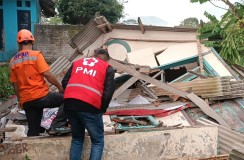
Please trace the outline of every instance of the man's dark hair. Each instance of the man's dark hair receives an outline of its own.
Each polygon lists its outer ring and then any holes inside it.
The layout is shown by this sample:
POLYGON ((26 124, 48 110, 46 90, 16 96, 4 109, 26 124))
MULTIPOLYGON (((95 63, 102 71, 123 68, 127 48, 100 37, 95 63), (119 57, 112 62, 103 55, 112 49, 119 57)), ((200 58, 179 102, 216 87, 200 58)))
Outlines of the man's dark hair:
POLYGON ((19 44, 21 45, 25 45, 32 44, 32 41, 24 41, 19 44))
POLYGON ((106 55, 107 59, 109 60, 110 59, 108 51, 104 49, 99 49, 95 51, 95 55, 101 54, 106 55))

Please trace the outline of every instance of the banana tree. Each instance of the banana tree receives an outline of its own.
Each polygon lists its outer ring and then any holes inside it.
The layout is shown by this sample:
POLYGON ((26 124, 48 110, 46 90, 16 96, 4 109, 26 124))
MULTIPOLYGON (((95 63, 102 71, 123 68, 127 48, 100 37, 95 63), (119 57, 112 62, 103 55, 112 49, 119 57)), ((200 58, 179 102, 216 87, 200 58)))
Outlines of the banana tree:
MULTIPOLYGON (((244 6, 243 1, 234 3, 234 4, 231 3, 227 0, 220 0, 224 3, 230 7, 219 21, 215 16, 210 14, 211 13, 205 12, 204 14, 209 20, 210 22, 203 24, 203 22, 201 26, 198 30, 199 34, 199 37, 206 46, 213 47, 219 51, 222 58, 226 60, 228 63, 233 64, 238 64, 244 66, 244 6)), ((198 2, 202 4, 203 3, 208 3, 206 2, 212 3, 211 0, 192 0, 190 1, 194 3, 198 2)))

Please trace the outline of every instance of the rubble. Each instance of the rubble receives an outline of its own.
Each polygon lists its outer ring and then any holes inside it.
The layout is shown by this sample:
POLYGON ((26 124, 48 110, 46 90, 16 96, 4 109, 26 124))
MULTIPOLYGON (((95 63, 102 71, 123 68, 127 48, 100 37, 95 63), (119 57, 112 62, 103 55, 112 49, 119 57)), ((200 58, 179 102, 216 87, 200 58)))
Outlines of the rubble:
MULTIPOLYGON (((111 58, 109 63, 116 71, 117 88, 114 94, 109 108, 104 116, 105 144, 103 159, 203 159, 226 159, 242 154, 244 134, 244 101, 243 74, 244 69, 240 66, 228 66, 213 48, 204 47, 196 38, 196 29, 190 28, 144 26, 138 18, 139 26, 131 25, 111 24, 102 16, 98 16, 87 24, 82 31, 73 37, 69 43, 74 49, 69 58, 62 56, 51 65, 51 70, 56 76, 58 80, 62 79, 65 73, 75 59, 91 56, 93 51, 102 45, 107 45, 111 58)), ((0 155, 10 158, 15 157, 20 157, 26 154, 32 158, 40 159, 52 157, 54 159, 60 158, 67 159, 70 142, 70 137, 47 137, 27 138, 16 141, 7 138, 3 144, 7 149, 0 149, 0 155), (22 150, 18 154, 17 149, 13 149, 13 144, 19 145, 22 150), (35 150, 48 153, 45 155, 37 154, 35 150), (60 152, 56 153, 57 148, 60 152)), ((88 157, 89 149, 89 139, 86 140, 84 157, 88 157)), ((55 91, 55 86, 50 88, 55 91)))

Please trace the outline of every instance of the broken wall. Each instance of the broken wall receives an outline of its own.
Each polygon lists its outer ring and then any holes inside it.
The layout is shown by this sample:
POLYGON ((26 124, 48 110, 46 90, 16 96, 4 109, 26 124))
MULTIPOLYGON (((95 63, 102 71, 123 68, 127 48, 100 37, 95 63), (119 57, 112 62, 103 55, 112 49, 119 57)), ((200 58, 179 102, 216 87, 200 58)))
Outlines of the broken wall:
MULTIPOLYGON (((217 141, 218 127, 207 126, 205 127, 201 127, 176 129, 153 132, 132 132, 114 135, 105 135, 105 143, 103 155, 103 160, 110 160, 115 159, 120 160, 129 159, 138 160, 145 159, 143 160, 160 159, 174 159, 183 157, 185 158, 189 157, 204 158, 217 155, 217 141)), ((0 149, 0 159, 9 159, 16 160, 23 159, 27 155, 31 160, 50 159, 55 159, 64 160, 68 159, 71 137, 52 137, 36 138, 36 137, 13 141, 6 141, 0 149)), ((84 143, 83 158, 88 159, 90 152, 90 141, 87 136, 84 143)))
POLYGON ((83 26, 79 25, 42 25, 38 24, 36 25, 35 26, 35 49, 38 50, 42 51, 43 54, 46 60, 50 63, 54 62, 57 58, 61 56, 66 56, 68 59, 73 49, 68 43, 71 38, 75 35, 82 30, 83 26))

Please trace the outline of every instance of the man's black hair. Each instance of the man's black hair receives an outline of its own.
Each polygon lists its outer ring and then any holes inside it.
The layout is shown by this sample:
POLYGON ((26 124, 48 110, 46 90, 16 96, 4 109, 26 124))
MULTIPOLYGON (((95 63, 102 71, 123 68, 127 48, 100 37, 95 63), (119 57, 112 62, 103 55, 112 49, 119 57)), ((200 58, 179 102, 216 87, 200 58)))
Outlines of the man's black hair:
POLYGON ((22 45, 25 45, 32 44, 32 41, 24 41, 19 43, 22 45))
POLYGON ((106 55, 108 59, 110 58, 109 55, 108 51, 103 49, 98 49, 100 50, 96 50, 95 54, 102 54, 106 55))

